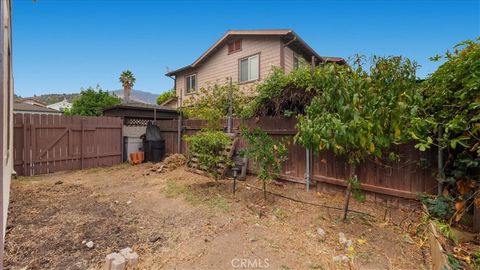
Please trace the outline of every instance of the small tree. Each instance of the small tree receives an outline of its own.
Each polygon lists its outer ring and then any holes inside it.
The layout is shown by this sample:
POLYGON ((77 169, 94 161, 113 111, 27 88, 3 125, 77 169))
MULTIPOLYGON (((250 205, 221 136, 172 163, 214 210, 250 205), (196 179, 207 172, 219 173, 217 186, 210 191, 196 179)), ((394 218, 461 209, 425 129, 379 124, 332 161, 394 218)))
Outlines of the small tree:
MULTIPOLYGON (((350 197, 352 190, 356 198, 364 199, 359 193, 360 189, 360 183, 355 174, 358 164, 369 157, 380 158, 384 149, 388 149, 392 144, 404 141, 408 136, 404 131, 411 115, 415 113, 416 109, 410 106, 415 98, 416 78, 415 74, 416 64, 400 57, 392 57, 386 58, 374 57, 369 73, 362 68, 361 58, 357 58, 353 68, 331 64, 326 65, 316 69, 314 76, 318 93, 307 108, 305 116, 299 116, 298 129, 296 140, 306 147, 315 150, 329 150, 346 157, 350 166, 350 170, 345 197, 343 220, 346 220, 350 197)), ((394 158, 395 154, 391 153, 390 157, 394 158)))
POLYGON ((159 106, 169 99, 173 97, 175 97, 176 94, 175 89, 171 89, 169 90, 164 92, 158 96, 156 101, 159 106))
POLYGON ((125 102, 128 102, 130 98, 131 91, 134 85, 136 80, 133 74, 130 70, 127 70, 122 72, 119 78, 120 83, 121 82, 124 89, 124 98, 125 102))
POLYGON ((276 178, 281 171, 283 163, 286 160, 287 150, 284 143, 274 140, 264 131, 260 128, 255 128, 250 131, 247 127, 242 127, 241 133, 247 144, 247 145, 243 152, 248 157, 252 159, 253 163, 258 166, 258 178, 262 180, 264 197, 266 201, 266 183, 276 178))
POLYGON ((107 91, 103 91, 98 85, 95 89, 91 87, 87 88, 86 90, 82 89, 80 95, 74 99, 71 109, 64 110, 64 114, 69 115, 97 116, 101 116, 103 112, 103 109, 112 106, 119 104, 121 101, 118 97, 110 95, 107 91))

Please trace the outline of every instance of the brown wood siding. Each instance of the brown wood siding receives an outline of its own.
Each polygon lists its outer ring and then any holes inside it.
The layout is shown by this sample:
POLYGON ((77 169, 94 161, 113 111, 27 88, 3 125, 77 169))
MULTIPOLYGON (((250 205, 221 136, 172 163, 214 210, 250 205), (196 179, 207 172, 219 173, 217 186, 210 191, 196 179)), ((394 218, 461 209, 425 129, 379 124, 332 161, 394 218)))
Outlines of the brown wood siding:
POLYGON ((294 52, 288 47, 284 47, 284 69, 286 73, 287 73, 291 72, 294 68, 293 63, 294 65, 294 52))
POLYGON ((58 171, 72 170, 105 166, 109 166, 122 162, 123 141, 122 136, 122 119, 115 117, 89 117, 30 114, 14 114, 14 169, 20 175, 34 175, 50 173, 58 171))

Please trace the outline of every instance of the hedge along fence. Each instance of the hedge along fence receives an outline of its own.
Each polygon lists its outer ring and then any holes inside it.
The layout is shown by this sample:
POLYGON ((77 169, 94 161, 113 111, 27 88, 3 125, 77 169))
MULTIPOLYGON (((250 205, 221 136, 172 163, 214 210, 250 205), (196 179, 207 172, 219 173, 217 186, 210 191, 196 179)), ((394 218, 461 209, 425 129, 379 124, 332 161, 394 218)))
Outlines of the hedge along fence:
MULTIPOLYGON (((434 176, 436 160, 436 150, 421 152, 415 149, 412 144, 394 146, 400 157, 400 162, 380 161, 369 160, 359 165, 357 169, 358 178, 362 181, 362 190, 395 197, 409 199, 416 199, 417 192, 435 193, 437 188, 437 182, 434 176)), ((241 124, 250 127, 260 127, 271 136, 278 139, 288 137, 288 158, 283 167, 280 179, 299 183, 306 184, 306 152, 305 148, 293 142, 293 137, 298 132, 295 128, 296 118, 276 117, 262 117, 247 119, 232 119, 232 132, 239 133, 241 124)), ((331 185, 345 187, 347 178, 349 174, 349 166, 346 161, 330 152, 322 152, 313 155, 311 174, 312 184, 325 183, 331 185)), ((178 153, 178 120, 161 120, 157 122, 166 140, 166 148, 168 153, 178 153)), ((191 135, 201 130, 207 123, 203 120, 184 120, 181 127, 182 135, 191 135)), ((182 140, 180 153, 186 154, 188 150, 186 142, 182 140)), ((249 172, 254 173, 254 165, 249 163, 249 172)), ((237 147, 242 148, 245 144, 241 139, 237 147)), ((384 200, 385 196, 379 196, 374 199, 384 200)), ((228 121, 224 120, 223 126, 226 127, 228 121)))

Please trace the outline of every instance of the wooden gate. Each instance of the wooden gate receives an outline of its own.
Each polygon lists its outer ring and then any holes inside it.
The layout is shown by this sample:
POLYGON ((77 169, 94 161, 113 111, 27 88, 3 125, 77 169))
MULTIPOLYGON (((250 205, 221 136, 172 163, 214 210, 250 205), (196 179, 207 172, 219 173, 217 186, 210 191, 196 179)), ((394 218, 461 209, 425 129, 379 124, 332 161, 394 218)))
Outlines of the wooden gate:
POLYGON ((26 114, 14 114, 14 168, 17 174, 29 176, 50 173, 58 171, 73 170, 113 165, 122 162, 122 118, 108 117, 89 117, 54 115, 26 114))

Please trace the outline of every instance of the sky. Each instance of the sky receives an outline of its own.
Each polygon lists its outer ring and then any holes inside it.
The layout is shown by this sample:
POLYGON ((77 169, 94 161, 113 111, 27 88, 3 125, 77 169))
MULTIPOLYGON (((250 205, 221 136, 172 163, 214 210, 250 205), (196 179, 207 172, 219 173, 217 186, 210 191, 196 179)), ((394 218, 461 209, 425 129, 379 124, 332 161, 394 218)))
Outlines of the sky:
POLYGON ((15 93, 23 97, 51 93, 75 93, 86 87, 99 85, 106 90, 122 89, 118 78, 122 70, 130 69, 136 76, 135 89, 159 94, 173 87, 173 80, 165 76, 167 68, 173 70, 190 64, 229 29, 292 29, 321 55, 342 57, 347 58, 355 54, 390 56, 401 55, 417 61, 421 66, 418 75, 421 79, 436 70, 438 63, 429 62, 429 57, 443 53, 461 41, 480 37, 480 0, 434 1, 429 0, 309 1, 267 1, 263 0, 219 1, 108 0, 13 0, 13 57, 15 93))

